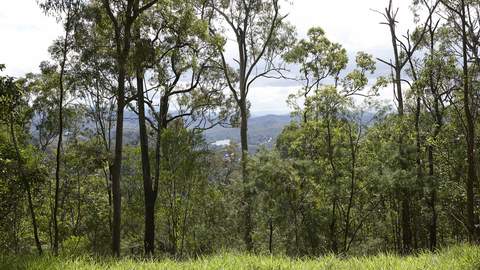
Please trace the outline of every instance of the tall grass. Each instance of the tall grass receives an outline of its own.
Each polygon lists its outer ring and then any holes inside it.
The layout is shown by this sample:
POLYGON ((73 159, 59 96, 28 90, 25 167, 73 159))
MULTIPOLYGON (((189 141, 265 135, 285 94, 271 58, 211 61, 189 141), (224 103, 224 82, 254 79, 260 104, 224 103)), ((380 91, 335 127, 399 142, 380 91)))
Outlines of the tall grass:
POLYGON ((179 262, 171 260, 152 261, 128 259, 115 260, 111 259, 95 259, 90 257, 68 258, 46 256, 42 257, 18 257, 0 256, 0 269, 33 269, 47 269, 70 270, 96 269, 129 270, 143 269, 168 270, 205 270, 209 269, 222 270, 272 270, 305 269, 325 270, 332 269, 348 270, 352 269, 367 270, 372 269, 397 270, 438 270, 469 269, 476 270, 480 269, 480 247, 464 245, 445 249, 436 253, 425 252, 415 256, 403 257, 387 254, 368 257, 341 259, 334 256, 327 256, 315 259, 293 259, 281 256, 261 256, 226 253, 214 256, 179 262))

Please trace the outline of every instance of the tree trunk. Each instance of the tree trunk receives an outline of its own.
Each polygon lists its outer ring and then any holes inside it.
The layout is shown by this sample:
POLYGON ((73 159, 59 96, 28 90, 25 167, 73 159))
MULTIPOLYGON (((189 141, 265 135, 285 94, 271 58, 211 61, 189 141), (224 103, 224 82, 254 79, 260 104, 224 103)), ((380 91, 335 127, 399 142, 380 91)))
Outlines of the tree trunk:
POLYGON ((143 88, 144 77, 143 72, 140 67, 137 67, 136 75, 137 79, 137 98, 139 121, 140 143, 141 152, 142 170, 144 193, 145 215, 144 247, 146 255, 153 255, 155 247, 155 226, 154 215, 155 197, 153 193, 152 182, 150 167, 149 153, 148 136, 146 125, 145 107, 144 100, 144 86, 143 88))
MULTIPOLYGON (((57 218, 59 204, 60 182, 60 174, 61 152, 61 148, 63 137, 63 88, 64 87, 60 86, 59 114, 59 135, 57 145, 56 159, 55 178, 55 192, 54 196, 53 217, 53 226, 54 230, 53 243, 53 253, 58 256, 58 241, 59 243, 58 234, 58 216, 57 218)), ((62 75, 60 75, 60 81, 62 81, 62 75)))
MULTIPOLYGON (((418 183, 422 183, 422 187, 423 185, 424 175, 422 161, 422 149, 421 151, 422 145, 420 131, 420 125, 421 103, 421 99, 419 94, 417 93, 416 103, 415 120, 415 129, 416 151, 416 179, 418 183)), ((419 211, 418 211, 417 207, 414 207, 413 224, 415 232, 413 235, 413 241, 414 249, 418 249, 418 232, 419 234, 418 225, 418 219, 417 219, 419 211)), ((413 71, 414 68, 412 62, 410 61, 411 66, 413 71)), ((416 82, 416 75, 414 75, 414 79, 416 82)), ((423 197, 423 194, 420 196, 423 197)))
MULTIPOLYGON (((112 174, 113 219, 112 230, 112 249, 113 255, 119 257, 120 253, 121 223, 121 174, 122 164, 123 142, 123 131, 124 109, 126 105, 125 90, 125 82, 127 74, 127 64, 129 57, 132 39, 131 28, 137 16, 139 1, 128 0, 124 14, 125 17, 122 21, 116 18, 111 8, 108 0, 103 0, 102 2, 107 14, 113 25, 115 34, 115 44, 116 50, 115 54, 116 60, 116 68, 118 73, 117 82, 117 91, 116 96, 117 102, 116 119, 115 142, 114 158, 112 174)), ((152 4, 157 1, 151 1, 152 4)))
MULTIPOLYGON (((430 191, 428 204, 430 208, 431 213, 431 217, 429 227, 429 247, 431 251, 435 251, 437 244, 437 213, 436 209, 437 199, 437 192, 435 176, 434 145, 430 144, 428 147, 429 178, 430 191)), ((435 94, 434 101, 434 110, 433 115, 435 119, 435 125, 433 133, 433 140, 436 140, 441 128, 442 124, 442 118, 439 109, 439 99, 437 91, 432 88, 431 92, 435 94)), ((433 77, 429 80, 431 80, 431 87, 434 87, 433 77)))
POLYGON ((252 206, 251 189, 247 170, 248 154, 248 111, 246 97, 243 97, 240 105, 241 115, 240 135, 241 139, 241 148, 242 154, 241 158, 242 178, 243 186, 244 206, 244 240, 246 248, 249 252, 253 250, 253 238, 252 240, 253 223, 251 214, 252 210, 252 206))
POLYGON ((60 93, 58 108, 58 118, 59 122, 58 131, 58 137, 56 157, 55 180, 55 193, 54 197, 53 218, 54 231, 53 244, 53 251, 55 255, 58 255, 59 236, 58 225, 58 216, 60 185, 60 172, 61 156, 63 137, 63 111, 64 89, 64 85, 65 65, 67 60, 68 44, 69 33, 70 23, 70 10, 67 15, 67 19, 63 47, 62 57, 62 61, 60 65, 61 68, 59 76, 59 89, 60 93))
POLYGON ((67 59, 67 44, 68 32, 67 30, 65 37, 63 49, 63 57, 61 65, 59 84, 60 96, 58 103, 58 132, 57 151, 56 155, 55 178, 55 196, 53 208, 53 253, 58 256, 58 216, 58 201, 60 194, 60 167, 62 151, 63 131, 63 104, 64 94, 63 81, 65 73, 65 63, 67 59))
POLYGON ((116 122, 115 139, 114 162, 112 176, 112 186, 113 208, 113 222, 112 227, 113 231, 112 236, 112 250, 114 255, 118 257, 120 256, 120 244, 121 222, 121 189, 120 185, 121 179, 122 157, 123 143, 123 124, 125 100, 125 95, 124 91, 125 87, 125 67, 122 59, 119 64, 118 90, 117 97, 117 105, 116 122))

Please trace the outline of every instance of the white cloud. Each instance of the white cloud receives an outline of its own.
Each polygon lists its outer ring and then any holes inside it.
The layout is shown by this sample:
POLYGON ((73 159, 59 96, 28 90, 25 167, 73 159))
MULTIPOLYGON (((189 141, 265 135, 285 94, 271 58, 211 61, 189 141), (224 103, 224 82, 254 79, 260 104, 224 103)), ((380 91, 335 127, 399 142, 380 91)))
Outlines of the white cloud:
MULTIPOLYGON (((358 51, 360 50, 371 51, 381 48, 390 48, 390 40, 388 36, 388 30, 385 25, 379 24, 384 18, 373 10, 383 11, 388 4, 388 0, 337 0, 333 1, 323 0, 295 0, 293 4, 289 7, 289 15, 288 19, 298 28, 299 34, 304 35, 311 26, 319 26, 323 28, 330 39, 340 43, 350 51, 358 51)), ((398 17, 401 25, 410 27, 413 23, 413 19, 409 7, 410 1, 406 0, 396 0, 396 5, 400 7, 398 17)), ((400 31, 404 30, 401 26, 400 31)))
POLYGON ((263 86, 261 87, 251 87, 249 94, 249 100, 251 103, 251 110, 253 115, 278 114, 284 114, 290 111, 290 108, 288 107, 286 102, 289 95, 297 92, 302 86, 263 86))
POLYGON ((0 32, 2 39, 0 43, 0 63, 6 64, 7 68, 5 72, 10 75, 15 76, 21 76, 29 72, 38 71, 39 62, 49 59, 48 48, 52 43, 61 33, 61 26, 57 24, 54 18, 46 17, 38 6, 35 0, 2 0, 0 3, 0 32))

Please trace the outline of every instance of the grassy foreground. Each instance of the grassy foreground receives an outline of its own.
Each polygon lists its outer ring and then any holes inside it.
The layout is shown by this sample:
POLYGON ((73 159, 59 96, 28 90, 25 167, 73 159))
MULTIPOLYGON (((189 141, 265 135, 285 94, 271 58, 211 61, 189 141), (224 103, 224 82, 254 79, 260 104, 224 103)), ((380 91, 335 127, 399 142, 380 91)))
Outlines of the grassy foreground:
POLYGON ((180 269, 205 270, 209 269, 228 270, 272 270, 295 269, 362 269, 408 270, 412 269, 425 270, 480 269, 480 247, 460 246, 446 249, 437 253, 424 253, 409 257, 400 257, 392 255, 381 255, 369 257, 342 259, 331 256, 322 257, 317 259, 291 259, 283 257, 225 254, 188 261, 176 262, 171 260, 157 261, 142 261, 130 259, 124 259, 116 261, 110 259, 100 260, 87 257, 69 259, 49 257, 10 257, 0 256, 0 269, 57 269, 61 270, 106 269, 116 270, 121 269, 156 269, 175 270, 180 269))

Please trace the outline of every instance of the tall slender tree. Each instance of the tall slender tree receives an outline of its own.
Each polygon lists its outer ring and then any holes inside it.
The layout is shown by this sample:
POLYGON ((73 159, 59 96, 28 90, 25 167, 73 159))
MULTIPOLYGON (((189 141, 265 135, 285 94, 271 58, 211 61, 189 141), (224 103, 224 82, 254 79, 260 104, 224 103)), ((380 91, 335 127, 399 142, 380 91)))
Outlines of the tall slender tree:
MULTIPOLYGON (((398 10, 393 7, 393 0, 390 0, 388 5, 383 12, 379 12, 386 20, 381 23, 388 27, 390 35, 393 52, 393 62, 381 59, 377 59, 392 68, 392 76, 393 90, 395 98, 400 125, 404 125, 406 111, 405 110, 404 93, 402 88, 402 84, 405 80, 402 73, 412 56, 418 48, 426 32, 426 27, 431 19, 432 15, 439 3, 437 0, 423 26, 420 30, 419 38, 415 40, 413 44, 409 43, 409 47, 403 42, 398 35, 397 30, 398 18, 397 20, 398 10), (404 47, 406 55, 401 54, 404 47)), ((402 247, 402 253, 410 253, 412 248, 412 227, 411 223, 412 207, 410 199, 411 194, 408 186, 403 185, 399 191, 400 195, 401 207, 402 247)), ((406 146, 404 141, 405 135, 405 129, 402 126, 398 135, 399 165, 401 170, 406 171, 408 170, 406 146)), ((400 183, 403 180, 399 179, 400 183)))
POLYGON ((478 42, 471 42, 471 38, 475 39, 475 25, 472 24, 470 9, 471 1, 459 0, 452 1, 442 0, 442 3, 450 13, 450 17, 454 23, 454 27, 458 30, 460 38, 460 48, 462 75, 462 86, 463 110, 465 121, 465 131, 466 137, 467 175, 466 187, 467 199, 466 213, 467 217, 467 225, 469 233, 469 241, 474 242, 478 240, 479 234, 475 224, 475 205, 476 203, 474 187, 478 182, 478 178, 476 152, 476 130, 474 109, 472 109, 474 92, 472 85, 472 69, 469 64, 470 60, 470 49, 473 49, 474 55, 478 55, 477 50, 478 42))
POLYGON ((231 62, 225 54, 223 45, 217 48, 221 58, 221 66, 228 84, 229 89, 237 105, 239 112, 241 148, 241 166, 243 186, 243 238, 247 250, 251 251, 254 247, 252 236, 254 226, 252 218, 252 189, 249 178, 247 168, 249 146, 248 141, 248 129, 249 107, 248 94, 254 82, 261 78, 281 78, 285 69, 278 61, 285 50, 294 40, 292 28, 285 21, 286 15, 280 14, 280 0, 237 0, 231 1, 212 0, 206 1, 208 7, 215 15, 212 21, 210 29, 212 34, 217 35, 221 32, 223 22, 233 35, 238 54, 231 62), (233 69, 231 65, 236 65, 233 69))
POLYGON ((68 55, 71 49, 71 38, 74 27, 74 23, 78 18, 80 3, 81 0, 47 0, 39 4, 47 14, 52 14, 63 24, 64 32, 64 37, 56 42, 51 48, 52 55, 55 60, 58 61, 59 67, 58 90, 59 94, 58 101, 58 137, 56 151, 55 182, 54 203, 52 211, 54 232, 53 243, 53 253, 58 256, 59 242, 58 213, 59 207, 60 188, 61 162, 62 147, 64 127, 64 102, 66 93, 65 84, 66 67, 68 59, 68 55))
MULTIPOLYGON (((164 3, 161 10, 153 10, 146 15, 148 23, 136 24, 135 37, 135 70, 137 93, 137 108, 130 107, 138 114, 145 202, 145 230, 144 241, 146 254, 153 254, 155 247, 155 203, 158 196, 161 173, 161 158, 168 158, 161 148, 163 133, 173 121, 183 119, 186 124, 197 122, 195 127, 204 127, 224 122, 228 115, 225 103, 225 96, 222 90, 225 86, 221 71, 215 64, 218 60, 215 50, 216 41, 208 33, 208 24, 195 7, 196 1, 174 1, 169 3, 164 3), (153 170, 150 164, 150 151, 148 127, 156 132, 155 143, 155 159, 153 170), (146 71, 153 75, 149 80, 144 79, 146 71), (170 110, 173 104, 177 105, 177 111, 170 110), (147 81, 154 85, 147 88, 147 81), (152 97, 159 96, 158 102, 152 97)), ((176 255, 176 248, 172 248, 172 254, 176 255)))
POLYGON ((156 4, 159 0, 143 1, 141 6, 140 0, 112 1, 102 0, 103 6, 110 21, 113 29, 115 48, 116 70, 118 74, 117 78, 116 95, 117 106, 116 115, 115 145, 113 166, 112 179, 113 210, 112 239, 112 251, 115 256, 120 256, 121 212, 121 191, 120 187, 122 162, 123 136, 123 130, 124 110, 129 101, 126 97, 126 82, 128 75, 128 67, 133 39, 133 35, 132 31, 135 22, 141 14, 156 4))

